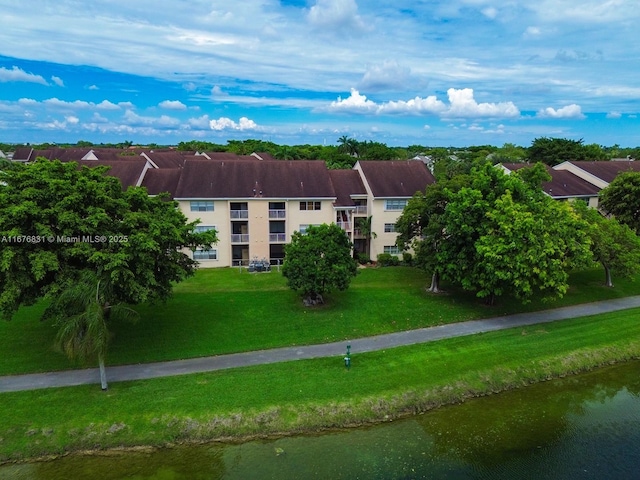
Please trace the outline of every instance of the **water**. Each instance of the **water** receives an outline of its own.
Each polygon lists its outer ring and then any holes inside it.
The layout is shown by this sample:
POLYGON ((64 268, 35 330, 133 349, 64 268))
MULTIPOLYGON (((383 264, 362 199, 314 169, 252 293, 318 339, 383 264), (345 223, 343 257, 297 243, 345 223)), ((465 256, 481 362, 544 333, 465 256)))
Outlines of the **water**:
POLYGON ((48 462, 0 467, 0 479, 143 479, 166 480, 189 479, 424 479, 640 479, 640 362, 632 362, 579 376, 544 383, 447 407, 418 416, 373 427, 316 435, 247 442, 239 445, 215 444, 165 449, 151 453, 132 453, 86 457, 72 456, 48 462))

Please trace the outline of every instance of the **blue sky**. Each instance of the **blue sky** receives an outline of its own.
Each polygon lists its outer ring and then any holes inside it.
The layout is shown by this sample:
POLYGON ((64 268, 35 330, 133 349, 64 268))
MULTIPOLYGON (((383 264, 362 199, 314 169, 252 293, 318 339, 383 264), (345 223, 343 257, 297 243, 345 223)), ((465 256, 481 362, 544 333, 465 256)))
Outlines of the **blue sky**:
POLYGON ((528 147, 536 137, 562 137, 609 146, 640 146, 640 43, 636 40, 640 14, 636 0, 245 0, 239 1, 83 0, 0 0, 0 142, 121 142, 173 144, 194 139, 225 144, 228 139, 258 138, 282 144, 335 144, 342 135, 394 145, 456 146, 511 143, 528 147))

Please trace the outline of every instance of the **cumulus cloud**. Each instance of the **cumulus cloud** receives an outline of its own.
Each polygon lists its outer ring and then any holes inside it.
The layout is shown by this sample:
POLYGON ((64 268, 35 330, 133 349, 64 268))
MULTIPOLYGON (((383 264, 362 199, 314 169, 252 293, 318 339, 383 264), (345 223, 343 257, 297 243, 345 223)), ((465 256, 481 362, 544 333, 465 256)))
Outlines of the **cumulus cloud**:
POLYGON ((0 82, 25 82, 36 83, 44 85, 48 85, 48 83, 42 76, 28 73, 21 69, 14 65, 11 70, 4 67, 0 67, 0 82))
POLYGON ((53 83, 57 85, 57 86, 64 87, 64 83, 62 79, 59 77, 55 76, 51 76, 51 81, 52 79, 53 83))
POLYGON ((174 101, 170 100, 167 100, 160 102, 158 106, 161 108, 171 110, 186 110, 187 106, 183 103, 180 101, 176 100, 174 101))
POLYGON ((495 19, 497 17, 498 13, 497 9, 493 7, 488 7, 481 10, 482 14, 491 19, 495 19))
POLYGON ((376 113, 379 107, 375 102, 368 100, 366 96, 360 94, 358 90, 352 88, 351 91, 350 96, 345 99, 339 96, 336 101, 331 102, 330 109, 337 111, 342 111, 352 113, 376 113))
POLYGON ((259 128, 257 124, 252 120, 251 120, 246 117, 241 117, 237 123, 231 119, 226 117, 220 117, 218 120, 209 120, 209 126, 211 130, 221 131, 224 130, 235 130, 239 131, 252 130, 258 130, 259 128))
POLYGON ((561 108, 556 109, 549 107, 542 109, 537 112, 537 116, 543 118, 578 119, 582 119, 586 118, 582 112, 580 106, 576 104, 572 104, 561 108))
POLYGON ((446 117, 516 117, 520 115, 520 112, 513 102, 487 103, 477 103, 474 98, 474 90, 469 88, 461 89, 450 88, 447 92, 450 103, 450 107, 446 113, 446 117))
POLYGON ((365 24, 358 14, 358 7, 355 0, 317 0, 316 4, 310 8, 307 17, 309 22, 312 26, 317 28, 337 30, 345 33, 349 33, 353 31, 360 31, 366 29, 365 24))
POLYGON ((445 118, 510 117, 516 117, 520 115, 520 111, 512 102, 490 103, 477 103, 474 98, 473 89, 457 89, 452 88, 448 89, 449 106, 434 96, 429 96, 425 98, 417 96, 409 100, 390 101, 379 104, 369 99, 355 89, 351 89, 351 95, 345 99, 338 97, 337 101, 332 101, 328 109, 336 112, 368 114, 424 115, 433 114, 439 115, 445 118))
POLYGON ((611 119, 617 119, 621 118, 622 114, 620 112, 616 111, 611 111, 613 112, 609 112, 606 116, 606 118, 611 119))

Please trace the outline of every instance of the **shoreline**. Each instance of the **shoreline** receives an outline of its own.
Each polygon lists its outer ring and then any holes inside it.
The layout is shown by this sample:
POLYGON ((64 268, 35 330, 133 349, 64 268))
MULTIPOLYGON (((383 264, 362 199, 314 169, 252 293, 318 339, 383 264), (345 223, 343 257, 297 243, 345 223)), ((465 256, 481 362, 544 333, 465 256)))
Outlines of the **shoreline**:
MULTIPOLYGON (((492 368, 476 370, 426 389, 414 388, 395 391, 391 394, 361 397, 351 402, 326 402, 283 405, 239 414, 233 412, 196 421, 188 417, 176 418, 173 426, 180 435, 172 441, 166 438, 153 442, 136 444, 135 435, 123 440, 124 445, 88 449, 73 446, 73 442, 63 446, 66 451, 29 457, 1 459, 0 465, 45 462, 68 456, 111 456, 136 452, 151 452, 182 445, 195 445, 219 443, 238 444, 260 439, 279 438, 298 435, 312 435, 364 427, 398 420, 425 413, 443 406, 459 404, 471 399, 500 393, 538 383, 590 372, 604 367, 640 360, 640 340, 629 340, 597 348, 585 348, 535 360, 512 369, 501 365, 492 368), (247 426, 260 424, 261 433, 251 432, 247 426)), ((171 436, 171 432, 166 430, 165 435, 171 436)))

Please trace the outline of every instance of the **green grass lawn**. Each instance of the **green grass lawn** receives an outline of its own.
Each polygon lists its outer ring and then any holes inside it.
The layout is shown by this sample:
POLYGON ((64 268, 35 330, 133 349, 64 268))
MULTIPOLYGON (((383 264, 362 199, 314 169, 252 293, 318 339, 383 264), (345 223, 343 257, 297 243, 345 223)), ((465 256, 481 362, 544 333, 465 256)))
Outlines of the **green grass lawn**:
MULTIPOLYGON (((329 342, 461 321, 640 294, 640 282, 619 281, 613 289, 603 287, 604 273, 599 269, 577 273, 572 278, 570 292, 561 300, 547 303, 537 299, 525 306, 511 299, 500 299, 495 307, 487 307, 471 293, 459 291, 445 285, 448 293, 435 296, 424 291, 430 279, 419 269, 404 267, 362 269, 347 291, 333 293, 326 298, 327 304, 318 308, 304 308, 297 294, 288 289, 285 279, 278 272, 251 274, 234 269, 200 270, 195 276, 176 286, 173 298, 163 305, 137 307, 140 317, 136 324, 111 324, 113 335, 107 359, 108 365, 170 360, 286 346, 329 342)), ((21 309, 11 322, 0 322, 1 353, 0 358, 0 375, 79 368, 52 348, 56 327, 38 319, 45 305, 41 304, 21 309)))
POLYGON ((363 354, 354 353, 351 370, 345 370, 341 358, 324 358, 141 381, 114 383, 105 394, 97 385, 0 394, 0 423, 1 427, 0 461, 81 449, 147 444, 156 445, 179 441, 302 431, 350 425, 423 410, 442 404, 459 401, 469 396, 492 392, 594 367, 599 365, 640 356, 640 309, 450 339, 432 343, 363 354))

